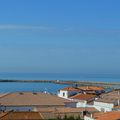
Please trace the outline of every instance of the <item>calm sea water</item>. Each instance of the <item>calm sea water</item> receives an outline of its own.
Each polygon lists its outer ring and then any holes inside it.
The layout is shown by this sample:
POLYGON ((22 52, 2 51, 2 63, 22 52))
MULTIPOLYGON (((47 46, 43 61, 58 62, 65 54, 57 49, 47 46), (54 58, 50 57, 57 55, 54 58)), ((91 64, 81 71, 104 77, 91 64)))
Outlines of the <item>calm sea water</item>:
POLYGON ((12 92, 26 91, 37 92, 46 92, 54 94, 56 94, 59 88, 60 89, 64 87, 67 87, 67 85, 63 85, 48 83, 19 83, 13 82, 11 83, 7 82, 9 83, 1 82, 0 85, 0 91, 1 93, 12 92))
MULTIPOLYGON (((78 80, 91 81, 108 82, 120 82, 120 75, 97 75, 85 74, 87 75, 83 74, 59 74, 37 73, 0 73, 0 79, 4 79, 19 80, 78 80)), ((0 83, 0 92, 7 92, 24 91, 34 91, 32 92, 39 91, 43 91, 41 92, 46 91, 52 93, 56 93, 58 89, 62 88, 67 86, 68 85, 63 85, 48 83, 6 83, 2 82, 4 83, 0 83)))

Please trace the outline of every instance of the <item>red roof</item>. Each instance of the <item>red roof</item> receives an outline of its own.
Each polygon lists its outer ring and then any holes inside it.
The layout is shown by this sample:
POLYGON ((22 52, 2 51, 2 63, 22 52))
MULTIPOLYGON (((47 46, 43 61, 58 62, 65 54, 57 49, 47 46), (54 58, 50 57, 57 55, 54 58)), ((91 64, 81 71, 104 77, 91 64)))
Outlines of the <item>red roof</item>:
POLYGON ((72 91, 76 91, 80 90, 80 89, 72 87, 67 87, 60 90, 72 91))
POLYGON ((105 89, 103 87, 91 86, 83 86, 79 87, 80 90, 91 91, 100 91, 105 89))
POLYGON ((119 120, 120 118, 120 111, 114 111, 110 112, 102 113, 97 113, 93 114, 93 118, 95 118, 97 120, 119 120))
POLYGON ((74 99, 85 100, 89 100, 96 97, 95 95, 87 94, 77 94, 69 98, 74 99))

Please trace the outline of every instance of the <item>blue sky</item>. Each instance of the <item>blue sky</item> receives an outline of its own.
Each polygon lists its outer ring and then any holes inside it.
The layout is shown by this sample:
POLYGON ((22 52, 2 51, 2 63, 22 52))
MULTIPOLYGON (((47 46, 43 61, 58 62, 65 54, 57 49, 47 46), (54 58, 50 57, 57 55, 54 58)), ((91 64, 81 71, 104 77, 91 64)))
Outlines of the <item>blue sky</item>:
POLYGON ((99 0, 101 1, 93 0, 36 0, 2 0, 0 3, 0 66, 0 72, 29 72, 58 73, 87 73, 91 74, 95 73, 100 74, 119 74, 120 68, 120 6, 119 8, 120 2, 119 0, 114 1, 112 0, 99 0))

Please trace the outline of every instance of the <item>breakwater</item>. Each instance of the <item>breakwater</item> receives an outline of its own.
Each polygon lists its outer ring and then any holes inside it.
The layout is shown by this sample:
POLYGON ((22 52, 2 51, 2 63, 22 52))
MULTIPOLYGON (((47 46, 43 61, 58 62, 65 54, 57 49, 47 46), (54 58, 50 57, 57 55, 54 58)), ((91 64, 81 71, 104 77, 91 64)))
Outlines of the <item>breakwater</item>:
POLYGON ((21 82, 26 83, 51 83, 58 84, 73 85, 94 85, 98 86, 111 87, 117 87, 115 86, 119 87, 120 86, 120 82, 100 82, 90 81, 78 80, 80 81, 76 80, 78 81, 72 80, 15 80, 1 79, 0 82, 18 82, 23 83, 21 82))

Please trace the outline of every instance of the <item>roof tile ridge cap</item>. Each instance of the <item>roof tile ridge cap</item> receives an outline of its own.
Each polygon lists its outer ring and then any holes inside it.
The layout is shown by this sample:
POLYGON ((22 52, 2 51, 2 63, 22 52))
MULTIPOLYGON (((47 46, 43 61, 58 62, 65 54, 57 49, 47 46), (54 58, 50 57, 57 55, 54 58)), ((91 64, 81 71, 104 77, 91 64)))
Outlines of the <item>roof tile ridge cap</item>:
POLYGON ((9 95, 13 93, 14 92, 9 92, 11 93, 8 93, 0 97, 0 99, 9 95))
POLYGON ((1 116, 0 119, 4 117, 10 113, 14 112, 12 111, 8 111, 5 115, 1 116))
POLYGON ((68 90, 74 89, 74 88, 70 86, 66 88, 68 88, 68 90))
POLYGON ((44 118, 41 112, 38 112, 39 115, 43 120, 44 118))
POLYGON ((95 91, 95 88, 96 86, 88 86, 88 89, 91 90, 95 91), (93 88, 91 87, 95 87, 93 88))
POLYGON ((60 90, 64 90, 68 88, 69 87, 65 87, 57 90, 59 91, 60 90))

